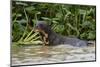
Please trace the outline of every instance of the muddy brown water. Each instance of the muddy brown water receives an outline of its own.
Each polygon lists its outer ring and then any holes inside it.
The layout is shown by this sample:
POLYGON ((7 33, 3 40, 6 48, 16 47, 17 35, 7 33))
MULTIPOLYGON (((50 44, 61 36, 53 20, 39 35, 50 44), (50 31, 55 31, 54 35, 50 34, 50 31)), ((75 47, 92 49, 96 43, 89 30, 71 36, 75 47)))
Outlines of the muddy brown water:
POLYGON ((96 60, 95 57, 95 46, 82 47, 82 48, 65 45, 51 46, 45 46, 45 47, 38 45, 40 46, 36 46, 32 45, 30 46, 21 46, 23 47, 17 46, 12 46, 11 55, 12 66, 17 65, 23 65, 38 64, 42 64, 53 63, 68 62, 84 61, 92 61, 96 60))

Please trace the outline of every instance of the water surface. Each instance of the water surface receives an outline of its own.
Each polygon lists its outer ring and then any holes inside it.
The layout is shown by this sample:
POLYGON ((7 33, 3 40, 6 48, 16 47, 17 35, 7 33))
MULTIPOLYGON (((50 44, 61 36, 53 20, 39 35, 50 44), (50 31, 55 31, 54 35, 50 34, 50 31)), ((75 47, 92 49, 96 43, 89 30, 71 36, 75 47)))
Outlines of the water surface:
POLYGON ((95 59, 95 46, 90 46, 81 48, 77 47, 70 46, 66 45, 50 46, 46 46, 44 47, 40 45, 38 46, 31 45, 29 46, 18 46, 12 45, 12 49, 11 51, 12 55, 12 59, 11 59, 12 61, 12 65, 24 65, 35 64, 39 64, 54 63, 65 62, 69 62, 84 61, 94 61, 95 59))

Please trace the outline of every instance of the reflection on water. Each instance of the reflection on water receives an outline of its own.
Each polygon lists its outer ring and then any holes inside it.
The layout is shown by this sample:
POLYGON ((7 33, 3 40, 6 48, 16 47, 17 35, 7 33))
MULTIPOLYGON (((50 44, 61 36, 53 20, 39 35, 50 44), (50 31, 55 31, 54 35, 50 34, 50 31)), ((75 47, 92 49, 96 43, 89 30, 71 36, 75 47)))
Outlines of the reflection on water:
POLYGON ((23 47, 13 45, 12 48, 11 53, 12 51, 12 65, 22 65, 35 64, 39 64, 52 63, 67 62, 82 61, 91 61, 95 60, 95 46, 90 46, 81 48, 75 47, 70 46, 66 45, 50 46, 44 46, 46 47, 40 46, 33 46, 35 45, 31 46, 21 46, 23 47))

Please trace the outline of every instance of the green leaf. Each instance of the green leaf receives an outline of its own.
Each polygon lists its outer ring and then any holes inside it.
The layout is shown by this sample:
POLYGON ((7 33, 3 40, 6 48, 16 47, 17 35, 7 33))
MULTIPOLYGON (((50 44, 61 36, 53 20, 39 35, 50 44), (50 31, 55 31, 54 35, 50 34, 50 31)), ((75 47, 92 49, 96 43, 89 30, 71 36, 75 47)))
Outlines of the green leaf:
POLYGON ((88 39, 95 39, 96 35, 93 31, 91 32, 89 32, 88 37, 88 39))
POLYGON ((28 6, 28 4, 26 3, 20 2, 16 2, 17 5, 28 6))
POLYGON ((35 9, 35 7, 33 6, 28 6, 30 7, 26 7, 25 10, 30 11, 36 10, 35 9))
POLYGON ((42 19, 51 21, 51 19, 46 17, 41 17, 42 19))

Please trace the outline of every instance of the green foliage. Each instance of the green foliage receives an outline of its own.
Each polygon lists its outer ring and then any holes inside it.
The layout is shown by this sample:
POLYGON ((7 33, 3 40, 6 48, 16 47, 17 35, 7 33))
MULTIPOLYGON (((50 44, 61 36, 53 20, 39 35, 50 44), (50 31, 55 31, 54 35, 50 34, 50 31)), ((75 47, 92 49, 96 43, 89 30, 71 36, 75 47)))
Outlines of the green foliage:
POLYGON ((38 39, 42 38, 40 36, 36 36, 40 33, 34 33, 33 35, 32 31, 33 32, 33 30, 27 34, 25 35, 22 36, 24 37, 21 37, 19 41, 18 40, 17 44, 42 44, 42 41, 38 40, 38 39))
MULTIPOLYGON (((51 25, 53 30, 58 33, 66 36, 70 36, 72 35, 80 38, 81 39, 90 39, 94 40, 96 37, 96 8, 95 6, 77 5, 71 5, 61 4, 45 3, 39 3, 25 2, 17 1, 13 1, 12 4, 12 31, 13 41, 18 41, 22 38, 23 42, 26 42, 23 40, 27 40, 29 42, 33 39, 37 37, 38 36, 34 37, 36 33, 33 33, 33 37, 32 37, 28 35, 30 31, 28 29, 28 24, 27 26, 29 18, 31 17, 31 20, 33 24, 32 26, 34 27, 36 23, 37 20, 42 20, 47 21, 48 24, 51 25), (23 37, 24 34, 27 37, 21 38, 23 37), (31 39, 26 39, 29 38, 31 39)), ((33 40, 32 42, 34 42, 33 40)))

